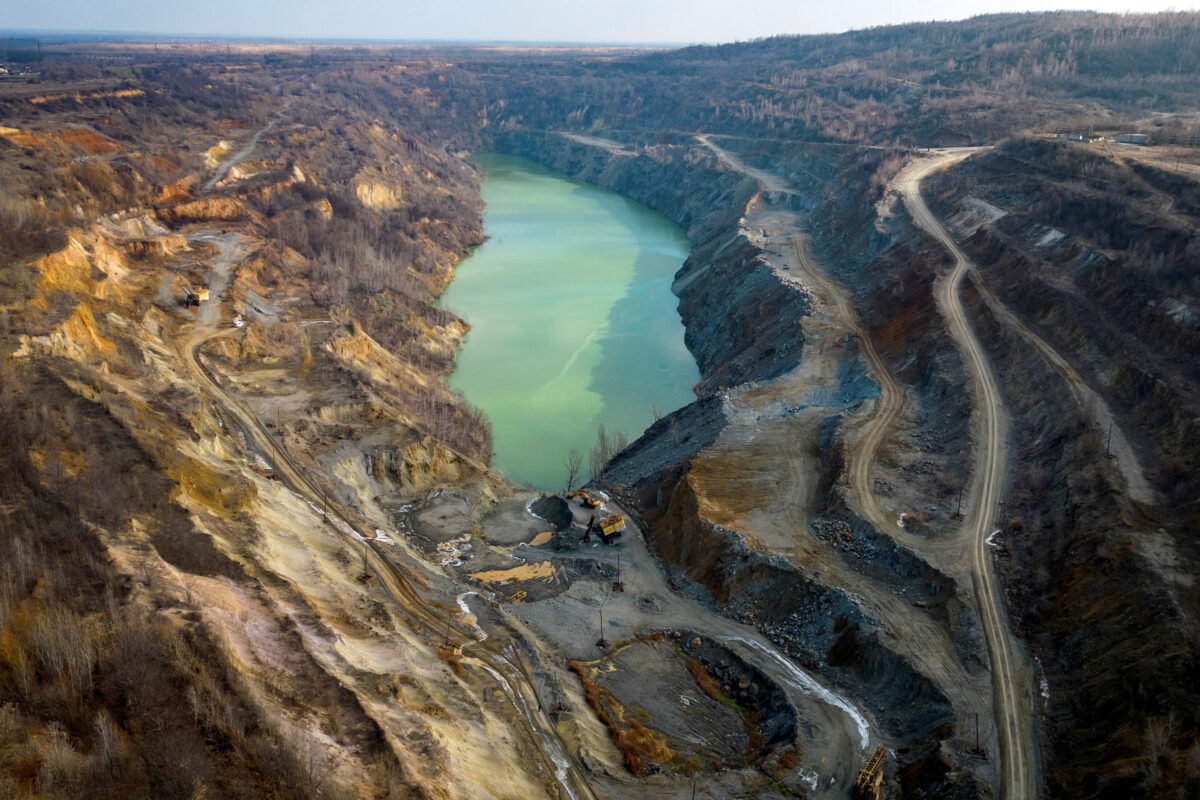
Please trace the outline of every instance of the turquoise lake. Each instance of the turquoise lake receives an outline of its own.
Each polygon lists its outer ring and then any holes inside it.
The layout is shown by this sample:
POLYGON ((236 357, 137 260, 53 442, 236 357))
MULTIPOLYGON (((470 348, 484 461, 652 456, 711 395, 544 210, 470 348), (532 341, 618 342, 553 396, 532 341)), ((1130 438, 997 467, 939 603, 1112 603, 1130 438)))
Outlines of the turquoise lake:
POLYGON ((507 155, 483 154, 471 159, 484 171, 485 231, 490 238, 457 267, 455 278, 438 303, 467 320, 473 328, 460 349, 450 383, 487 414, 493 425, 493 465, 515 482, 546 490, 563 488, 568 452, 575 447, 583 456, 582 480, 588 477, 588 452, 595 443, 598 424, 636 439, 655 417, 690 403, 699 374, 694 360, 684 344, 684 331, 670 286, 690 247, 683 231, 660 214, 615 193, 556 174, 531 161, 507 155))

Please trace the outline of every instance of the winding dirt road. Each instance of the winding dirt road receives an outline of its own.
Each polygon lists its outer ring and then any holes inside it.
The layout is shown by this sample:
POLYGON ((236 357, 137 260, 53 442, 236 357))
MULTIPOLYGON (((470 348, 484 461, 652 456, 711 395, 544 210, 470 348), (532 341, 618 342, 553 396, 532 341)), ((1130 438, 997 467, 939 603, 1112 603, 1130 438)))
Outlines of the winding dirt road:
POLYGON ((212 191, 220 181, 226 177, 230 169, 246 160, 254 151, 263 135, 275 127, 293 102, 290 98, 280 111, 276 113, 266 126, 256 132, 246 144, 230 158, 218 165, 213 175, 203 186, 204 192, 212 191))
POLYGON ((570 800, 596 799, 595 794, 574 764, 566 755, 553 723, 546 715, 527 676, 506 653, 504 641, 494 636, 480 642, 469 628, 448 621, 445 615, 421 598, 398 567, 381 552, 373 537, 365 536, 349 521, 353 516, 319 489, 304 473, 250 409, 225 390, 198 360, 196 351, 205 342, 230 333, 232 329, 222 329, 200 322, 181 343, 180 351, 186 365, 198 382, 229 417, 233 418, 283 483, 316 508, 326 507, 330 525, 361 549, 365 563, 390 601, 436 637, 451 637, 464 654, 463 663, 476 665, 498 680, 522 720, 548 774, 553 775, 570 800))
MULTIPOLYGON (((870 475, 880 443, 895 423, 904 405, 904 395, 886 363, 881 359, 870 337, 866 335, 843 287, 819 268, 811 253, 809 236, 798 232, 792 240, 797 265, 816 283, 822 297, 832 304, 835 315, 855 336, 871 371, 881 388, 874 414, 865 425, 856 456, 851 459, 849 479, 852 493, 863 515, 881 530, 890 527, 890 521, 880 507, 871 489, 870 475)), ((707 134, 694 137, 731 168, 757 180, 766 191, 788 194, 795 192, 780 176, 755 168, 712 142, 707 134)))
POLYGON ((871 471, 875 463, 878 450, 887 433, 891 430, 904 407, 904 394, 888 366, 879 355, 872 340, 863 329, 854 310, 845 295, 844 289, 827 276, 817 267, 811 253, 808 235, 802 234, 795 239, 795 250, 798 263, 818 285, 823 296, 832 302, 836 314, 854 335, 871 372, 880 388, 873 415, 864 425, 854 453, 849 460, 848 477, 851 492, 860 511, 871 523, 881 530, 890 529, 891 520, 880 506, 871 487, 871 471))
POLYGON ((1080 410, 1091 419, 1099 437, 1106 441, 1130 498, 1144 504, 1151 504, 1157 499, 1132 446, 1101 396, 1090 386, 1068 361, 1047 342, 1031 330, 1001 301, 987 284, 972 272, 972 282, 994 317, 1031 345, 1049 366, 1057 371, 1066 383, 1080 410))
MULTIPOLYGON (((871 374, 881 389, 871 413, 861 425, 858 436, 851 440, 847 456, 847 480, 854 509, 878 530, 928 557, 929 541, 896 528, 895 518, 882 508, 874 494, 872 477, 881 445, 898 423, 908 398, 863 327, 845 288, 824 270, 811 253, 810 237, 800 229, 798 219, 789 221, 781 216, 770 224, 772 240, 781 242, 780 257, 791 251, 795 259, 789 277, 801 272, 822 299, 829 303, 835 323, 853 335, 871 374)), ((879 592, 855 572, 836 561, 824 561, 823 567, 836 585, 855 593, 868 613, 884 622, 891 648, 903 656, 944 693, 955 709, 959 730, 968 730, 974 720, 985 719, 981 741, 988 742, 993 735, 986 721, 994 716, 988 695, 989 675, 983 670, 969 669, 945 628, 904 599, 889 592, 879 592)), ((797 193, 783 178, 752 167, 705 136, 695 137, 729 167, 757 180, 765 192, 797 193)), ((957 544, 947 543, 947 547, 933 547, 946 560, 963 561, 957 544)))
POLYGON ((1008 624, 1004 604, 990 561, 990 551, 986 541, 997 517, 1006 478, 1008 417, 987 357, 968 320, 960 298, 962 277, 974 266, 926 205, 919 191, 922 178, 970 155, 974 149, 940 153, 931 159, 913 162, 895 182, 916 224, 940 242, 954 258, 954 269, 936 286, 938 304, 971 378, 974 403, 978 411, 975 456, 970 504, 961 536, 971 547, 971 564, 979 611, 991 656, 997 726, 1003 761, 1001 772, 1002 796, 1008 800, 1026 800, 1037 796, 1037 770, 1032 731, 1032 708, 1028 695, 1029 682, 1008 624))

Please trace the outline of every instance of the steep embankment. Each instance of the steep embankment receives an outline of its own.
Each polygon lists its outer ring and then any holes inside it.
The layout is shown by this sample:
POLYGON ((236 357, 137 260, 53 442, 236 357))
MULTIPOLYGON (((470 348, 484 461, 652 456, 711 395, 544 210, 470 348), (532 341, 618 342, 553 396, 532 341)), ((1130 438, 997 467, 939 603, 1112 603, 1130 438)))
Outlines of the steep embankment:
POLYGON ((1186 253, 1196 252, 1196 183, 1152 169, 1127 164, 1098 148, 1040 141, 1014 141, 939 177, 939 212, 954 225, 966 251, 979 265, 978 286, 966 293, 1014 421, 1012 493, 998 538, 1012 616, 1044 671, 1042 703, 1050 796, 1183 797, 1196 790, 1197 722, 1187 694, 1193 684, 1200 633, 1196 622, 1200 599, 1184 565, 1195 562, 1197 427, 1195 344, 1198 295, 1186 253))
MULTIPOLYGON (((221 82, 201 73, 180 78, 151 126, 139 109, 112 108, 105 129, 124 124, 118 146, 99 136, 35 136, 15 123, 4 128, 2 147, 40 148, 42 214, 20 218, 0 268, 3 417, 14 456, 0 473, 5 505, 24 528, 2 525, 0 549, 20 570, 5 572, 0 613, 4 752, 0 764, 4 794, 68 797, 91 793, 248 796, 551 796, 570 775, 528 684, 499 648, 461 654, 475 633, 443 622, 441 606, 453 607, 453 589, 382 531, 395 525, 395 508, 435 484, 457 483, 484 495, 488 428, 441 380, 466 325, 429 305, 452 275, 452 264, 481 236, 475 176, 455 158, 381 127, 363 108, 307 79, 291 101, 253 110, 264 75, 245 70, 226 110, 244 114, 240 125, 207 127, 207 112, 174 113, 194 80, 221 82), (133 147, 151 147, 160 159, 212 144, 205 164, 180 159, 165 175, 141 166, 154 160, 133 147), (78 148, 100 151, 83 163, 78 148), (39 534, 50 523, 64 533, 39 534)), ((19 177, 25 157, 0 165, 19 177)))
MULTIPOLYGON (((883 284, 886 266, 865 266, 891 246, 904 253, 895 236, 874 231, 873 203, 855 202, 810 171, 804 185, 813 195, 764 193, 758 181, 698 142, 637 146, 559 134, 511 132, 496 137, 494 145, 644 201, 687 227, 695 247, 675 281, 688 341, 702 369, 701 401, 660 421, 614 461, 603 480, 642 512, 652 542, 680 589, 702 593, 731 617, 755 623, 795 659, 866 702, 890 738, 904 746, 903 762, 924 761, 933 751, 921 745, 953 734, 953 726, 933 732, 956 717, 970 721, 975 680, 960 677, 979 670, 973 618, 957 598, 956 583, 852 513, 839 487, 847 427, 874 395, 858 352, 826 309, 819 287, 806 278, 787 239, 774 233, 786 218, 794 229, 813 208, 841 211, 820 233, 842 224, 848 240, 870 240, 870 252, 838 265, 861 285, 883 284), (923 629, 928 624, 930 642, 947 641, 947 655, 935 657, 944 666, 927 675, 930 655, 893 639, 893 631, 923 629), (768 243, 776 241, 789 252, 783 263, 768 243), (943 690, 964 704, 957 715, 943 690), (914 584, 924 587, 907 602, 895 599, 909 594, 914 584)), ((813 157, 831 177, 839 171, 828 159, 855 160, 852 152, 819 147, 813 157)), ((945 349, 920 322, 905 348, 945 349)), ((879 154, 858 168, 866 184, 887 156, 879 154)), ((933 302, 893 291, 878 304, 933 302)), ((913 782, 933 786, 947 770, 944 765, 913 782)), ((920 435, 923 423, 908 416, 909 435, 920 435)), ((914 406, 933 404, 921 385, 914 406)))

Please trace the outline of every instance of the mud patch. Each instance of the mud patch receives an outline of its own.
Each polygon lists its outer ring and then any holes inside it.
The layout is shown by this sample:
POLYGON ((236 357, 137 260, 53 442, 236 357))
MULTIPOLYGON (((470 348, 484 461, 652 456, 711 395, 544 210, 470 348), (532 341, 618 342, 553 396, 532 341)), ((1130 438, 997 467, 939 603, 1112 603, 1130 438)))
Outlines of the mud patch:
POLYGON ((472 532, 471 510, 467 499, 460 494, 438 491, 428 501, 410 515, 410 522, 414 534, 426 543, 433 545, 455 539, 472 532))
POLYGON ((796 713, 780 690, 755 668, 711 640, 686 631, 650 634, 620 645, 607 655, 592 662, 571 661, 569 666, 579 676, 590 705, 604 723, 625 760, 625 767, 638 776, 671 770, 677 772, 720 771, 760 762, 778 747, 791 744, 796 732, 796 713))

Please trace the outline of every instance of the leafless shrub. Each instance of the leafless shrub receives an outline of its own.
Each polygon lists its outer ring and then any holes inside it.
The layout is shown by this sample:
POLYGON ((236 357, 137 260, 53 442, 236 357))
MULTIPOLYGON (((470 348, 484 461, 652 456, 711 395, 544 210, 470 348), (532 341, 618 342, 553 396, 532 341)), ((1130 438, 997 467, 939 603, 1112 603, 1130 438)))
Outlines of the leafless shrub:
POLYGON ((590 475, 592 480, 600 479, 603 475, 614 456, 625 448, 628 444, 627 436, 623 430, 610 435, 602 423, 598 425, 596 443, 589 452, 590 475))
POLYGON ((566 472, 566 478, 565 493, 570 493, 573 489, 582 467, 582 455, 577 448, 572 447, 569 451, 565 462, 566 472))
POLYGON ((88 790, 92 766, 90 758, 74 748, 66 731, 57 723, 51 723, 48 727, 48 735, 38 740, 35 746, 40 762, 37 778, 38 789, 42 794, 59 797, 84 796, 88 790))
POLYGON ((105 770, 111 773, 119 760, 124 757, 128 749, 128 744, 125 735, 114 722, 106 709, 101 709, 97 714, 95 720, 95 729, 97 744, 97 756, 105 770))
POLYGON ((60 607, 52 607, 35 618, 32 634, 33 653, 41 669, 70 689, 76 698, 81 699, 91 694, 93 687, 93 673, 96 663, 96 654, 99 644, 99 635, 90 621, 60 607))

